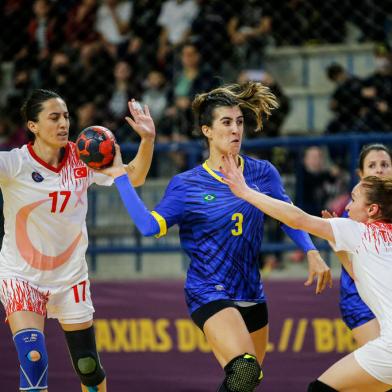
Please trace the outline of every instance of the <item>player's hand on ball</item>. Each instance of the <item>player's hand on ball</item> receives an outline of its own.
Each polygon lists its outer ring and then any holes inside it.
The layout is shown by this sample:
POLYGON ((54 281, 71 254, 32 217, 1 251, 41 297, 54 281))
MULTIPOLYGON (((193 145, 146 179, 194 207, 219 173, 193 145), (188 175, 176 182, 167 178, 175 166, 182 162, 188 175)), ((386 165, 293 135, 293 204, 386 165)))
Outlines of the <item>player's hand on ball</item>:
POLYGON ((144 105, 144 110, 141 106, 135 99, 131 99, 128 103, 129 110, 132 117, 124 117, 128 123, 137 133, 142 139, 147 140, 154 140, 156 135, 154 122, 151 116, 147 105, 144 105))
POLYGON ((112 177, 115 178, 127 173, 123 164, 120 147, 116 142, 115 147, 115 154, 112 165, 109 167, 99 170, 95 170, 95 171, 112 177))

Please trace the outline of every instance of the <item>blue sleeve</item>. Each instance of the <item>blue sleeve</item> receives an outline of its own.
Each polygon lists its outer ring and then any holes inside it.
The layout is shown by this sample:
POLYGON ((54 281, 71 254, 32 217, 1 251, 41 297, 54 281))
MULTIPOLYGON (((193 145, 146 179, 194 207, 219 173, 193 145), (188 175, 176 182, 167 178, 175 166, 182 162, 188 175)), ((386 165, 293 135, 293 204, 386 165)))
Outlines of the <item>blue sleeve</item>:
POLYGON ((120 194, 123 203, 127 210, 129 215, 132 219, 140 232, 145 236, 150 236, 159 234, 161 230, 159 221, 146 207, 143 202, 139 197, 132 185, 131 185, 127 175, 125 174, 113 180, 120 194))
MULTIPOLYGON (((289 203, 293 203, 289 197, 285 192, 281 178, 276 168, 270 163, 265 169, 265 171, 263 174, 263 192, 279 200, 285 201, 289 203)), ((303 250, 304 254, 311 250, 317 250, 313 243, 308 233, 301 230, 294 229, 284 224, 281 225, 283 230, 299 248, 303 250)))

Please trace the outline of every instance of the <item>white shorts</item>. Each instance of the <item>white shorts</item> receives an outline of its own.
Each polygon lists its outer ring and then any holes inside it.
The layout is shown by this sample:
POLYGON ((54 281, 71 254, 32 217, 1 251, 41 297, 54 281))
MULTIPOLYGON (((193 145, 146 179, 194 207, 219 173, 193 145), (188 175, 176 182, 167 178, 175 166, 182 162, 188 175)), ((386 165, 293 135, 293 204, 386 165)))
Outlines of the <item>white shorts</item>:
POLYGON ((90 283, 88 279, 80 282, 63 291, 53 294, 47 289, 42 287, 38 287, 24 280, 11 279, 0 279, 0 300, 4 306, 7 317, 15 311, 31 311, 50 318, 58 319, 61 324, 69 324, 82 323, 91 320, 94 312, 94 308, 92 304, 90 289, 90 283))
POLYGON ((368 373, 376 379, 386 384, 392 385, 392 346, 390 341, 386 341, 381 337, 378 338, 367 343, 363 346, 354 351, 354 356, 360 366, 368 373))

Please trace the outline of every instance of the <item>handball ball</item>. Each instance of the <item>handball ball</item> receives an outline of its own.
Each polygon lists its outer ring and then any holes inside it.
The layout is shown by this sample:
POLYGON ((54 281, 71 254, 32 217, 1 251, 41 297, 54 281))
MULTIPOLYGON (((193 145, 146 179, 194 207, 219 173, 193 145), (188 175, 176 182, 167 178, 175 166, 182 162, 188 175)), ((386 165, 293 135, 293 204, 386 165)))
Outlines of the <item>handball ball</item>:
POLYGON ((76 141, 77 152, 81 160, 89 167, 95 169, 102 169, 111 165, 113 161, 115 153, 115 138, 112 132, 107 128, 100 126, 91 126, 81 131, 76 141))

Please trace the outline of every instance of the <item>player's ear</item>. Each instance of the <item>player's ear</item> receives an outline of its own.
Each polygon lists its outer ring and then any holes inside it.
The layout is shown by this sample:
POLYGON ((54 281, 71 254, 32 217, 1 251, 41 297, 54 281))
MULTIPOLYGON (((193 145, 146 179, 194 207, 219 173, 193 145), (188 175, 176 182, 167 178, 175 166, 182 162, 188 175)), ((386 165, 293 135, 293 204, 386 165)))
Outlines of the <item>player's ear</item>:
POLYGON ((35 136, 38 132, 37 124, 35 122, 30 120, 30 121, 27 122, 27 126, 28 130, 32 132, 35 136))
POLYGON ((201 130, 204 136, 208 138, 212 137, 211 136, 211 128, 206 125, 203 125, 201 128, 201 130))
POLYGON ((372 203, 374 204, 370 204, 370 206, 368 208, 368 213, 369 217, 370 217, 374 218, 378 216, 380 212, 380 208, 378 204, 372 203))

